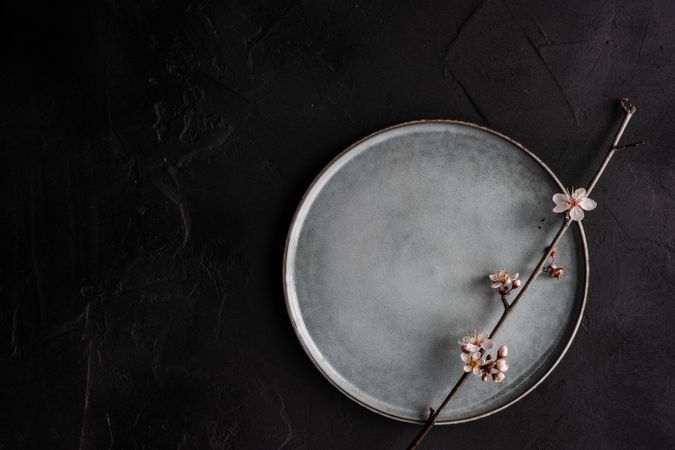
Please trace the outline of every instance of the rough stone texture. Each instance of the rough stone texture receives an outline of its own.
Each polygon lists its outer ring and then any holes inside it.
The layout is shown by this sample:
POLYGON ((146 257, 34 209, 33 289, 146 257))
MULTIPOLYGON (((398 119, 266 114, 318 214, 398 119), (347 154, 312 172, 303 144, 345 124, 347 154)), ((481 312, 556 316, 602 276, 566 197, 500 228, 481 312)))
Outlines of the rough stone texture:
POLYGON ((0 131, 3 155, 0 287, 0 449, 131 449, 402 448, 419 428, 383 418, 353 403, 330 385, 311 364, 295 338, 284 307, 280 270, 284 239, 293 212, 304 190, 322 167, 351 142, 387 125, 418 118, 453 118, 481 123, 502 131, 533 149, 568 185, 583 186, 602 157, 619 115, 613 108, 616 95, 628 95, 640 108, 625 141, 647 139, 650 144, 618 155, 594 193, 601 206, 585 220, 592 266, 588 310, 571 350, 552 376, 530 396, 499 414, 477 422, 434 430, 425 448, 666 448, 675 446, 675 386, 672 382, 674 336, 675 243, 674 102, 671 93, 675 67, 675 4, 668 1, 586 2, 509 1, 305 2, 183 2, 113 0, 69 6, 15 2, 4 5, 1 17, 4 47, 0 131))

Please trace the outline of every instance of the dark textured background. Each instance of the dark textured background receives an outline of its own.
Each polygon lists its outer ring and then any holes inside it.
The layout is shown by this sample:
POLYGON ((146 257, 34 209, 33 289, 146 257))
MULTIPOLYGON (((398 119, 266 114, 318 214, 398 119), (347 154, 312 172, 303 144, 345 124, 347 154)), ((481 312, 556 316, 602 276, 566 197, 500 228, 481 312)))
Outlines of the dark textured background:
POLYGON ((419 428, 383 418, 351 402, 323 379, 303 352, 287 319, 281 283, 281 261, 286 230, 300 197, 318 171, 348 144, 384 126, 419 118, 453 118, 484 124, 510 135, 535 151, 568 185, 585 185, 602 156, 620 117, 613 98, 627 94, 639 108, 624 142, 647 138, 649 145, 617 155, 594 195, 601 206, 585 219, 592 265, 588 310, 573 346, 558 368, 536 391, 509 409, 477 422, 435 429, 425 448, 606 448, 675 448, 674 332, 675 246, 674 100, 675 3, 668 1, 444 1, 258 2, 183 2, 112 0, 65 6, 12 2, 2 6, 2 175, 0 355, 0 449, 146 449, 403 448, 419 428))

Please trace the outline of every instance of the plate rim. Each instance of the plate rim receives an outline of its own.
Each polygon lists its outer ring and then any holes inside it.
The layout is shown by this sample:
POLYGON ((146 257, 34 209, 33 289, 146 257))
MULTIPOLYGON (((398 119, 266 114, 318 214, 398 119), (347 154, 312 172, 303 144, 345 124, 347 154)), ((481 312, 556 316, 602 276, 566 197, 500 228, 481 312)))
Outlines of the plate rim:
MULTIPOLYGON (((424 420, 416 420, 403 417, 375 408, 351 394, 338 385, 323 369, 310 352, 300 333, 293 313, 291 309, 287 276, 287 267, 291 236, 296 226, 299 215, 314 187, 327 171, 340 159, 364 142, 377 136, 392 130, 420 124, 441 124, 458 125, 481 130, 496 136, 514 145, 539 164, 563 191, 566 189, 554 172, 536 155, 528 148, 519 142, 491 128, 466 121, 450 119, 422 119, 403 122, 377 130, 356 141, 340 152, 316 175, 304 193, 295 210, 286 237, 282 265, 282 278, 285 304, 293 330, 305 353, 324 378, 348 398, 371 411, 388 418, 412 424, 425 424, 424 420)), ((540 385, 555 369, 568 351, 579 329, 586 307, 590 276, 590 263, 587 242, 583 225, 580 221, 575 221, 577 231, 582 243, 584 258, 584 270, 583 295, 577 318, 567 341, 558 356, 548 370, 530 387, 521 394, 508 402, 489 411, 460 419, 450 420, 438 420, 435 425, 446 425, 464 423, 480 419, 489 416, 505 409, 524 398, 540 385)))

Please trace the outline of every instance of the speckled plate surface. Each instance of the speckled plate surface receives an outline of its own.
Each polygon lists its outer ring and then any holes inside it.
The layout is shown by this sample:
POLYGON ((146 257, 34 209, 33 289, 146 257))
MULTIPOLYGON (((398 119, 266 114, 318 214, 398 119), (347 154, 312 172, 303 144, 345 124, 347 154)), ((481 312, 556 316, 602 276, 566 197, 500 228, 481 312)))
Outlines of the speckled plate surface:
MULTIPOLYGON (((527 277, 560 225, 561 217, 552 211, 551 195, 563 188, 553 173, 533 154, 511 139, 482 127, 454 121, 423 121, 399 125, 377 132, 344 151, 323 170, 303 198, 290 228, 284 262, 284 285, 290 318, 303 347, 320 372, 349 398, 376 412, 401 421, 424 422, 429 407, 438 405, 463 372, 457 340, 475 328, 490 330, 502 313, 500 300, 488 281, 488 273, 503 268, 527 277)), ((496 412, 523 397, 547 376, 566 351, 578 327, 584 307, 588 281, 588 258, 583 229, 578 225, 560 241, 558 263, 567 270, 563 281, 541 276, 497 335, 497 344, 508 343, 510 368, 504 383, 483 383, 474 376, 440 416, 440 423, 453 423, 475 419, 496 412)))

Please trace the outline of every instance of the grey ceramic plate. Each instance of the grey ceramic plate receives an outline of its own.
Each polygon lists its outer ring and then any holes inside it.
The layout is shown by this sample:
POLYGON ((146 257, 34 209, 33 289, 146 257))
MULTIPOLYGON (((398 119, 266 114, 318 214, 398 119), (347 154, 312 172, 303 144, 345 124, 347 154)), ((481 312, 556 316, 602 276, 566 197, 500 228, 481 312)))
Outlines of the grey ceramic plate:
MULTIPOLYGON (((490 330, 503 311, 498 295, 489 287, 488 273, 503 268, 527 276, 560 226, 561 216, 553 213, 551 195, 563 188, 551 170, 524 147, 503 135, 475 125, 452 121, 424 121, 404 124, 375 133, 344 151, 323 170, 304 197, 291 224, 284 261, 284 283, 289 316, 306 353, 325 377, 351 399, 380 414, 403 421, 424 422, 429 406, 436 406, 463 372, 457 339, 476 328, 490 330)), ((527 394, 548 375, 567 349, 577 329, 584 308, 588 277, 588 258, 583 229, 579 226, 560 241, 558 263, 567 269, 563 281, 541 276, 497 335, 497 344, 508 343, 510 368, 504 383, 483 383, 474 376, 440 416, 440 424, 472 420, 500 410, 527 394)))

